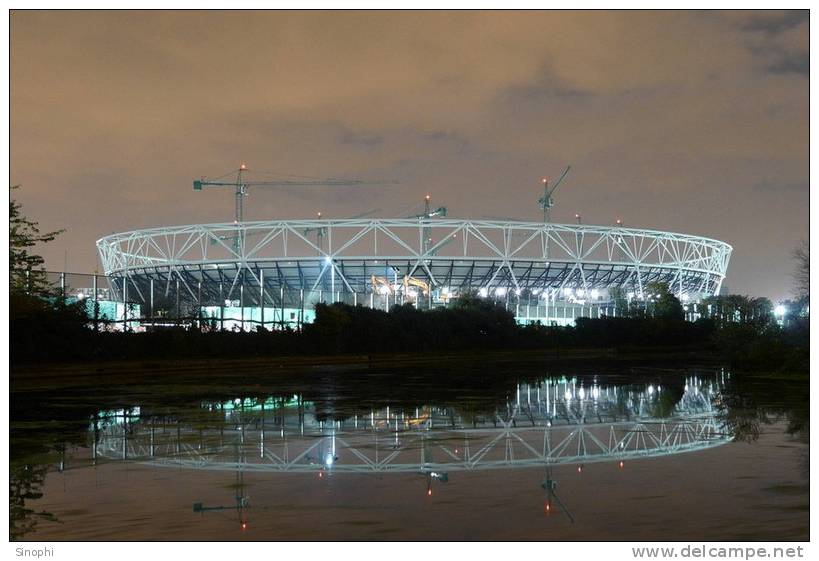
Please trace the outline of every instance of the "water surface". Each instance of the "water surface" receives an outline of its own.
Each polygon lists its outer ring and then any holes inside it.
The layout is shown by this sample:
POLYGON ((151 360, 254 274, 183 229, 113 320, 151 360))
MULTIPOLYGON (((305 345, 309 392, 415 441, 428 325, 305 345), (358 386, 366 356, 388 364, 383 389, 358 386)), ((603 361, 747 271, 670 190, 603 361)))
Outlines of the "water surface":
POLYGON ((46 389, 16 383, 12 389, 11 503, 12 538, 32 540, 808 540, 808 432, 807 383, 745 378, 720 369, 568 369, 548 371, 538 365, 434 368, 380 369, 320 369, 310 373, 284 374, 259 368, 245 372, 195 371, 130 379, 88 378, 46 389))

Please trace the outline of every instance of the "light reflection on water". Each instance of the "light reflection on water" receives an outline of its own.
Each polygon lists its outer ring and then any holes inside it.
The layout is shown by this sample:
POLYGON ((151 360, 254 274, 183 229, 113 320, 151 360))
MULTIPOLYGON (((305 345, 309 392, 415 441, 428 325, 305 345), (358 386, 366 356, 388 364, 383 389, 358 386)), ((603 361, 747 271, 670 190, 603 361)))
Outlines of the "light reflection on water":
MULTIPOLYGON (((590 528, 600 524, 599 514, 630 495, 632 500, 654 484, 667 509, 684 511, 690 493, 679 493, 675 472, 706 487, 714 484, 714 469, 748 468, 739 448, 724 445, 736 437, 747 439, 748 427, 762 424, 758 409, 738 407, 730 375, 722 371, 692 375, 590 376, 563 375, 531 379, 512 374, 487 384, 471 378, 457 378, 457 387, 441 386, 440 376, 365 375, 347 383, 336 377, 273 383, 231 394, 223 389, 178 400, 149 390, 142 398, 102 396, 118 406, 88 410, 101 399, 64 398, 87 413, 63 420, 65 434, 44 442, 48 431, 34 430, 30 419, 18 424, 18 436, 30 432, 41 441, 13 447, 13 468, 29 497, 17 517, 17 539, 238 539, 254 529, 253 539, 511 539, 628 539, 609 526, 598 534, 577 538, 575 524, 590 528), (517 531, 500 531, 486 519, 501 511, 517 531), (485 515, 466 523, 461 506, 485 515), (290 528, 293 520, 329 523, 290 528), (317 483, 331 495, 316 502, 317 483), (144 511, 136 523, 127 523, 133 510, 144 511), (406 493, 436 502, 418 505, 406 493), (624 482, 623 474, 634 472, 641 481, 624 482), (342 530, 347 523, 358 529, 353 536, 342 530), (228 532, 226 524, 243 532, 237 536, 228 532), (543 534, 549 528, 561 528, 558 535, 543 534), (395 499, 385 513, 384 499, 395 499), (711 482, 702 463, 710 464, 711 482), (467 526, 478 533, 465 537, 467 526), (64 490, 54 489, 62 477, 64 490), (589 494, 592 486, 605 491, 589 494), (577 489, 578 477, 587 484, 577 489)), ((792 492, 790 533, 807 527, 806 496, 792 492)), ((786 489, 808 489, 789 462, 786 489)), ((724 529, 723 539, 748 538, 741 526, 724 529)), ((781 425, 771 425, 779 435, 775 447, 787 438, 781 425)), ((767 456, 777 453, 757 445, 755 451, 767 456)), ((681 539, 680 533, 645 539, 681 539)), ((681 528, 698 526, 684 519, 681 528)), ((650 531, 650 524, 630 531, 650 531)))

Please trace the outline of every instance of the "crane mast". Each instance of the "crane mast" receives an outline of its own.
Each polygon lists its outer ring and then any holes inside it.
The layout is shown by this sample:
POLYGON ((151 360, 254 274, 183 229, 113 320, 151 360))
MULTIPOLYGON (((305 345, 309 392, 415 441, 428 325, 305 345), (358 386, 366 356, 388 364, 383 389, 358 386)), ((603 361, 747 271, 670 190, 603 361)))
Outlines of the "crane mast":
POLYGON ((247 169, 244 163, 240 165, 237 176, 235 196, 235 223, 241 223, 243 220, 243 199, 246 195, 247 191, 242 179, 243 172, 247 169))
POLYGON ((548 223, 550 220, 550 212, 555 203, 553 196, 555 192, 567 175, 571 166, 567 166, 560 177, 550 189, 548 179, 544 178, 542 181, 544 190, 543 195, 538 201, 539 205, 543 211, 543 219, 544 223, 548 223))
MULTIPOLYGON (((434 217, 445 217, 447 214, 447 207, 439 207, 433 210, 430 205, 431 197, 428 193, 424 200, 424 213, 422 214, 412 216, 412 218, 417 218, 423 220, 428 220, 434 217)), ((432 243, 431 232, 429 225, 425 224, 423 228, 423 252, 427 253, 432 243)))

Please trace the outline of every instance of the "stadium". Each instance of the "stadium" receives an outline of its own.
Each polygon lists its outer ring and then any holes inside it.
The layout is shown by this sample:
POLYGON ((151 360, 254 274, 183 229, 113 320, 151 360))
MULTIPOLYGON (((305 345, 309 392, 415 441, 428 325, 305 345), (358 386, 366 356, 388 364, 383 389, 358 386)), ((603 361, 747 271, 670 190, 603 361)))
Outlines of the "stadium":
POLYGON ((616 289, 629 300, 643 300, 647 284, 665 282, 685 304, 719 293, 733 248, 722 241, 680 233, 613 226, 516 221, 451 219, 428 212, 417 218, 377 218, 246 221, 153 228, 113 234, 98 240, 97 247, 109 284, 110 298, 120 303, 115 318, 134 328, 205 319, 220 329, 296 328, 313 320, 315 303, 341 302, 387 310, 395 304, 410 304, 423 309, 445 306, 462 294, 473 293, 506 306, 521 323, 572 324, 576 318, 616 314, 612 301, 616 289))

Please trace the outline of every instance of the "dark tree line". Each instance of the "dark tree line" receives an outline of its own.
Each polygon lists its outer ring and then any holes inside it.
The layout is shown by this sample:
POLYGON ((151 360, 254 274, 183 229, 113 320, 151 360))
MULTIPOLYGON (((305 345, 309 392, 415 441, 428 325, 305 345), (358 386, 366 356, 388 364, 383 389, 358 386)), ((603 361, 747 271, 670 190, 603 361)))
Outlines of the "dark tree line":
MULTIPOLYGON (((96 322, 90 321, 84 301, 70 303, 46 282, 42 258, 31 251, 37 244, 51 242, 60 232, 41 233, 38 224, 22 215, 20 205, 12 199, 10 206, 11 293, 10 298, 10 348, 12 364, 107 360, 133 360, 157 358, 303 356, 352 353, 367 354, 530 349, 552 351, 566 348, 675 347, 695 345, 720 352, 732 364, 746 369, 808 371, 808 321, 800 315, 783 328, 773 321, 771 301, 755 299, 736 295, 715 297, 699 305, 705 317, 695 322, 685 321, 682 304, 664 283, 647 284, 644 297, 638 304, 626 300, 620 290, 612 290, 617 317, 578 318, 574 327, 517 324, 512 313, 488 300, 467 293, 448 307, 421 311, 410 305, 394 306, 389 312, 338 303, 317 305, 315 323, 305 325, 301 331, 260 329, 250 333, 217 331, 196 321, 193 325, 141 333, 98 331, 96 322)), ((797 276, 797 283, 807 282, 809 274, 807 244, 796 250, 803 276, 797 276)))

